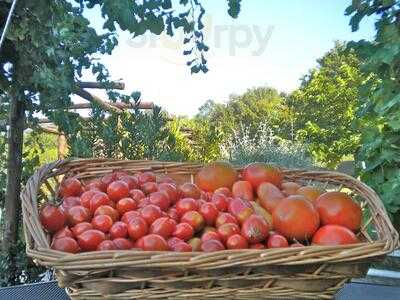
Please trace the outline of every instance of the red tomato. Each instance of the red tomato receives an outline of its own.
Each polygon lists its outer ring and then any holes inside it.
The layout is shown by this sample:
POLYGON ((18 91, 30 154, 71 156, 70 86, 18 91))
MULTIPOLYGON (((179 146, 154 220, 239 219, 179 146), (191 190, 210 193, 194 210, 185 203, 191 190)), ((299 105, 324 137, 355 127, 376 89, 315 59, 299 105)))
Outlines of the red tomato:
POLYGON ((79 245, 78 244, 75 239, 74 239, 70 237, 63 237, 53 240, 53 241, 51 245, 51 248, 55 250, 65 252, 72 253, 76 253, 80 251, 79 245))
POLYGON ((92 196, 89 202, 89 208, 92 213, 94 213, 98 207, 102 206, 103 205, 110 205, 111 203, 111 201, 106 193, 98 192, 92 196))
POLYGON ((206 232, 212 231, 213 232, 217 232, 217 229, 215 227, 209 226, 205 226, 203 230, 204 234, 206 232))
POLYGON ((188 211, 183 215, 181 219, 181 223, 187 223, 192 226, 195 231, 196 232, 200 231, 204 226, 204 219, 202 215, 199 212, 195 211, 188 211))
POLYGON ((295 196, 290 196, 282 200, 273 211, 272 216, 274 229, 288 239, 295 239, 301 241, 312 237, 318 228, 320 223, 320 221, 318 213, 311 202, 304 197, 299 195, 293 195, 295 196))
POLYGON ((117 202, 116 208, 120 216, 127 212, 135 210, 137 207, 136 201, 131 198, 123 198, 117 202))
POLYGON ((214 225, 217 218, 219 214, 219 212, 215 204, 213 203, 206 203, 202 205, 201 206, 199 210, 200 213, 203 217, 207 225, 214 225))
POLYGON ((176 203, 178 199, 178 192, 177 187, 170 183, 161 183, 159 184, 158 185, 158 189, 160 192, 164 192, 168 195, 169 199, 172 204, 176 203))
POLYGON ((168 197, 165 193, 161 192, 154 192, 149 195, 149 202, 154 205, 159 206, 162 211, 166 211, 169 207, 171 204, 171 203, 168 197))
POLYGON ((262 244, 260 243, 254 243, 256 244, 251 244, 250 247, 250 249, 254 249, 259 250, 267 248, 262 244))
POLYGON ((181 224, 177 224, 175 229, 173 233, 172 234, 173 236, 185 241, 186 241, 192 238, 194 234, 194 230, 193 230, 192 226, 186 223, 179 223, 181 224))
POLYGON ((48 232, 52 233, 57 231, 63 228, 66 222, 66 217, 64 213, 58 208, 55 206, 51 204, 47 204, 41 209, 40 214, 40 221, 42 225, 48 232))
POLYGON ((105 234, 99 230, 91 229, 84 232, 77 237, 78 243, 81 249, 85 251, 92 251, 96 250, 98 246, 101 242, 105 240, 105 234))
POLYGON ((204 243, 206 241, 214 239, 215 240, 222 241, 221 238, 221 237, 217 232, 211 231, 209 231, 202 234, 201 238, 201 242, 204 243))
POLYGON ((194 180, 198 187, 205 191, 209 192, 213 192, 217 189, 221 187, 226 187, 231 188, 233 184, 237 179, 238 175, 236 170, 230 163, 218 161, 207 164, 196 173, 194 180))
POLYGON ((263 217, 256 215, 251 215, 242 225, 241 234, 251 243, 257 243, 262 241, 266 239, 269 233, 269 225, 265 220, 263 217))
POLYGON ((121 170, 114 170, 113 173, 115 177, 116 180, 121 180, 121 178, 128 175, 129 174, 125 171, 121 170))
POLYGON ((246 239, 247 238, 245 238, 239 234, 234 234, 227 239, 226 244, 227 248, 230 249, 247 249, 248 247, 248 243, 246 239))
POLYGON ((249 201, 253 201, 254 199, 253 188, 250 182, 246 181, 238 181, 234 183, 232 187, 232 195, 235 199, 237 197, 249 201))
POLYGON ((179 220, 179 216, 176 209, 174 208, 170 208, 167 213, 170 218, 174 220, 178 223, 180 219, 179 220))
POLYGON ((138 180, 141 185, 148 182, 156 182, 156 177, 154 173, 152 172, 144 172, 140 174, 139 175, 138 180))
POLYGON ((133 243, 129 240, 125 238, 117 238, 112 241, 114 244, 116 249, 121 250, 128 250, 133 248, 134 247, 133 243))
POLYGON ((138 208, 143 208, 148 205, 150 204, 150 202, 149 197, 146 197, 141 199, 136 203, 138 204, 138 208))
POLYGON ((325 225, 318 229, 314 235, 312 239, 312 243, 314 244, 328 246, 344 245, 347 244, 360 243, 356 236, 351 230, 346 227, 339 225, 325 225))
POLYGON ((137 240, 144 236, 148 233, 149 227, 148 229, 148 224, 143 217, 137 217, 132 219, 131 219, 128 224, 128 233, 131 239, 133 240, 137 240))
POLYGON ((232 194, 230 189, 226 187, 222 187, 217 189, 214 191, 214 194, 222 194, 226 196, 227 197, 232 197, 232 194))
POLYGON ((109 231, 111 239, 120 238, 126 238, 128 235, 128 225, 123 222, 118 221, 113 224, 109 231))
POLYGON ((201 244, 201 250, 204 252, 213 252, 218 251, 225 250, 225 248, 223 244, 220 241, 212 239, 213 240, 208 240, 201 244))
POLYGON ((127 212, 122 216, 121 221, 126 224, 128 224, 130 220, 136 217, 140 217, 141 216, 140 212, 136 211, 131 211, 127 212))
POLYGON ((93 225, 91 223, 87 222, 81 222, 83 223, 79 223, 72 227, 72 233, 73 233, 75 237, 77 237, 84 232, 88 230, 93 229, 93 225))
POLYGON ((344 193, 340 192, 327 192, 318 197, 313 203, 318 212, 320 216, 322 225, 330 224, 341 225, 346 227, 354 231, 358 230, 360 228, 362 217, 362 213, 359 204, 352 200, 350 196, 344 193))
POLYGON ((112 173, 104 175, 101 179, 102 186, 101 190, 105 192, 106 192, 109 185, 110 184, 114 181, 116 180, 116 175, 115 173, 112 173))
POLYGON ((162 214, 161 210, 158 206, 150 204, 141 209, 141 215, 147 223, 150 226, 154 221, 162 216, 162 214))
POLYGON ((271 235, 270 235, 267 241, 267 247, 270 248, 279 248, 288 247, 289 245, 287 239, 283 236, 279 234, 273 234, 271 235))
POLYGON ((169 249, 172 250, 172 249, 175 245, 176 244, 180 242, 182 242, 184 241, 176 237, 172 237, 168 239, 167 242, 169 249))
POLYGON ((292 244, 289 246, 293 248, 298 247, 304 247, 304 245, 300 243, 297 242, 292 244))
POLYGON ((117 249, 114 243, 112 243, 114 242, 109 240, 105 240, 103 241, 98 245, 96 250, 99 251, 111 250, 115 250, 117 249))
POLYGON ((69 224, 73 226, 79 223, 90 221, 91 215, 89 209, 79 205, 80 206, 75 206, 70 208, 68 211, 67 216, 69 224))
POLYGON ((81 202, 79 197, 70 196, 65 198, 64 198, 62 203, 60 207, 58 207, 64 211, 62 212, 68 212, 69 208, 70 208, 74 206, 81 205, 81 202))
POLYGON ((123 181, 124 182, 128 185, 129 189, 130 190, 139 188, 139 186, 138 179, 136 177, 129 175, 124 175, 126 176, 122 176, 119 180, 123 181))
POLYGON ((198 199, 197 202, 199 208, 204 204, 208 203, 208 202, 202 199, 198 199))
POLYGON ((249 201, 239 198, 235 198, 229 202, 228 212, 232 214, 232 215, 236 217, 236 218, 241 224, 254 213, 254 210, 252 206, 249 201))
POLYGON ((237 220, 234 216, 229 213, 226 213, 222 212, 224 213, 219 213, 219 214, 215 222, 215 225, 217 228, 224 224, 229 223, 230 223, 234 224, 239 225, 238 221, 237 220))
POLYGON ((113 208, 113 207, 107 205, 103 205, 99 207, 95 210, 94 216, 103 215, 107 215, 111 217, 114 222, 119 220, 119 215, 118 211, 113 208))
POLYGON ((168 217, 163 217, 158 219, 153 222, 150 228, 150 233, 159 235, 165 238, 166 239, 172 235, 176 228, 176 222, 168 217))
POLYGON ((179 195, 180 193, 181 198, 188 198, 199 199, 201 195, 201 191, 198 187, 198 186, 192 183, 185 183, 181 185, 180 185, 178 189, 179 195))
POLYGON ((280 202, 280 201, 284 199, 285 197, 281 191, 274 185, 268 182, 264 182, 259 185, 257 189, 257 193, 259 201, 258 201, 261 206, 266 210, 271 213, 280 202))
POLYGON ((150 194, 158 191, 158 185, 154 182, 146 182, 140 186, 140 189, 145 193, 143 194, 148 195, 150 194))
POLYGON ((243 180, 249 181, 252 185, 254 189, 257 189, 259 185, 263 182, 269 182, 280 188, 283 179, 283 175, 280 169, 270 165, 263 163, 259 162, 257 163, 253 163, 248 165, 244 168, 242 172, 242 176, 243 180))
POLYGON ((192 252, 192 247, 191 245, 187 243, 182 241, 175 244, 170 248, 172 251, 179 252, 192 252))
POLYGON ((59 195, 63 198, 71 196, 80 196, 83 190, 80 182, 78 179, 71 177, 72 178, 67 178, 64 180, 62 182, 59 189, 59 195))
POLYGON ((84 187, 85 192, 86 191, 91 191, 89 190, 96 191, 100 191, 104 192, 104 186, 100 179, 93 179, 87 183, 84 187))
POLYGON ((190 244, 192 248, 192 251, 201 251, 201 244, 202 244, 200 239, 198 238, 193 238, 188 241, 189 246, 190 244))
POLYGON ((88 190, 81 195, 80 200, 81 205, 89 209, 90 209, 90 201, 91 199, 95 194, 99 192, 98 190, 88 190))
POLYGON ((53 235, 53 239, 61 238, 65 237, 69 237, 73 238, 74 236, 72 232, 68 227, 65 227, 63 228, 58 231, 53 235))
POLYGON ((110 199, 111 200, 115 202, 121 199, 129 196, 129 189, 128 184, 123 181, 118 180, 111 183, 107 188, 107 194, 110 199))
POLYGON ((168 245, 166 241, 163 237, 156 234, 150 234, 141 238, 142 242, 142 249, 145 251, 168 251, 169 249, 168 245))
POLYGON ((196 200, 192 198, 183 198, 176 203, 176 209, 179 216, 182 217, 186 212, 191 211, 197 211, 199 207, 198 208, 198 204, 196 200))
POLYGON ((211 202, 216 205, 217 209, 222 212, 226 212, 228 210, 229 202, 227 196, 221 193, 217 194, 214 193, 211 199, 211 202))
POLYGON ((113 224, 113 222, 112 218, 108 215, 96 215, 92 220, 92 222, 93 228, 101 231, 105 233, 107 233, 111 228, 113 224))
POLYGON ((146 197, 144 193, 139 189, 133 189, 129 191, 129 194, 131 198, 137 202, 141 199, 142 199, 146 197))
POLYGON ((227 224, 224 224, 219 227, 218 227, 217 231, 223 242, 224 242, 225 244, 229 237, 235 234, 239 234, 240 232, 240 228, 235 224, 229 223, 225 223, 227 224))

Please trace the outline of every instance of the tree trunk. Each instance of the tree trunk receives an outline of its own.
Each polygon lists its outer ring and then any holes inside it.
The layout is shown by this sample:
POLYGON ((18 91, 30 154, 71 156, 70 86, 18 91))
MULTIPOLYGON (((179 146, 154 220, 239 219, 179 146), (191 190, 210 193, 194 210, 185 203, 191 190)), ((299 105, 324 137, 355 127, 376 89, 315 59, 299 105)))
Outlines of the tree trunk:
POLYGON ((18 228, 20 217, 20 192, 21 184, 22 162, 23 139, 23 135, 25 123, 24 99, 16 94, 12 94, 10 100, 9 123, 8 150, 7 167, 7 183, 4 209, 5 207, 4 215, 5 225, 2 245, 4 254, 8 256, 8 267, 7 274, 0 274, 3 276, 7 276, 9 282, 16 281, 18 274, 16 274, 16 246, 18 239, 18 228))

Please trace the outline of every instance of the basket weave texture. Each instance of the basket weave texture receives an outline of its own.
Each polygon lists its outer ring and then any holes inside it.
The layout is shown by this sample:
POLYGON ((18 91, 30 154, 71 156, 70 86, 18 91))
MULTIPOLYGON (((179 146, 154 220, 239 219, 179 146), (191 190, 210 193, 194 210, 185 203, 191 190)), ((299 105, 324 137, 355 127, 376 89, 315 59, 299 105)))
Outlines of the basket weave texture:
POLYGON ((351 278, 364 276, 371 262, 394 250, 398 246, 399 237, 390 220, 377 194, 368 186, 348 175, 327 171, 284 170, 285 179, 303 184, 317 185, 327 190, 345 191, 359 202, 363 209, 364 219, 362 227, 358 235, 362 243, 343 246, 309 246, 301 248, 285 248, 258 250, 228 250, 210 253, 196 252, 185 253, 167 252, 150 252, 130 250, 103 251, 72 254, 57 251, 50 249, 50 236, 43 230, 39 220, 39 207, 47 202, 58 203, 56 195, 57 187, 63 176, 75 176, 83 181, 102 176, 115 170, 124 170, 130 173, 141 171, 152 171, 161 177, 166 175, 173 178, 179 183, 192 181, 201 164, 153 161, 144 160, 138 161, 103 159, 78 159, 57 161, 41 167, 28 181, 21 195, 26 252, 39 265, 54 268, 60 286, 65 287, 71 299, 275 299, 279 298, 330 299, 351 278))

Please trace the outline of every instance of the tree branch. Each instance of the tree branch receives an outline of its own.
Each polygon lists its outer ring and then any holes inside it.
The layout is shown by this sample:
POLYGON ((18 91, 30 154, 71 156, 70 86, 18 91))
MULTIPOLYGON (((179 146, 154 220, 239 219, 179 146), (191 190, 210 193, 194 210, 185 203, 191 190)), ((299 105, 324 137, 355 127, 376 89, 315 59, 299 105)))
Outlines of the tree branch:
POLYGON ((105 110, 118 114, 122 113, 122 110, 94 95, 93 95, 85 90, 81 89, 82 88, 78 88, 73 92, 77 95, 90 102, 95 103, 102 107, 105 110))

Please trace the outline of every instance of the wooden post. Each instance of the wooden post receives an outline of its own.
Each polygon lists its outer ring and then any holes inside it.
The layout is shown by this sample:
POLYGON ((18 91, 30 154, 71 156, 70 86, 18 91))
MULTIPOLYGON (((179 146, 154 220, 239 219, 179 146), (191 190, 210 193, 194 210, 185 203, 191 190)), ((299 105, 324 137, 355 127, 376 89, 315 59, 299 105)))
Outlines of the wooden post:
POLYGON ((15 252, 18 239, 18 227, 20 219, 20 193, 21 185, 22 163, 23 139, 23 135, 25 124, 25 118, 24 99, 21 94, 15 93, 10 96, 9 124, 8 147, 7 170, 7 181, 4 210, 4 225, 5 223, 2 247, 3 253, 8 256, 8 271, 3 276, 7 274, 11 277, 6 281, 11 282, 15 281, 18 274, 16 274, 16 254, 15 252))

